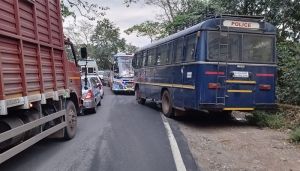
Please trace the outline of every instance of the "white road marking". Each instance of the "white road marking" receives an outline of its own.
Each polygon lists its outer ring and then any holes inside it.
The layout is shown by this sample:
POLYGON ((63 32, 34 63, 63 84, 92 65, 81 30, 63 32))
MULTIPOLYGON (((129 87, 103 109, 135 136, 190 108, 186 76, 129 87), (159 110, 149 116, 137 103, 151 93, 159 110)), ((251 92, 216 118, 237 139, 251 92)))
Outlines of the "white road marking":
POLYGON ((176 167, 177 171, 186 171, 186 168, 184 163, 177 143, 171 128, 166 118, 162 113, 161 116, 161 117, 164 124, 165 128, 167 132, 168 137, 170 144, 172 153, 176 167))

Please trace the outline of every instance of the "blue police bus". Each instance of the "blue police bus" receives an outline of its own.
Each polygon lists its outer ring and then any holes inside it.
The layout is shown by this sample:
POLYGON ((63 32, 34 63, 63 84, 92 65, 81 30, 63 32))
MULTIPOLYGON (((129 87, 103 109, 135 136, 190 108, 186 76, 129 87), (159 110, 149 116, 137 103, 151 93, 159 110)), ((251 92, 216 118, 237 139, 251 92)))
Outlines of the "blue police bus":
POLYGON ((226 114, 236 110, 241 111, 251 111, 257 109, 268 109, 276 107, 275 85, 276 81, 276 73, 277 69, 275 48, 276 34, 276 28, 261 17, 253 16, 242 16, 224 15, 211 17, 200 23, 184 30, 169 36, 140 49, 136 53, 133 60, 133 65, 135 69, 135 92, 138 103, 144 104, 147 99, 151 99, 161 103, 163 113, 168 117, 174 116, 174 109, 183 110, 196 110, 215 111, 226 114))

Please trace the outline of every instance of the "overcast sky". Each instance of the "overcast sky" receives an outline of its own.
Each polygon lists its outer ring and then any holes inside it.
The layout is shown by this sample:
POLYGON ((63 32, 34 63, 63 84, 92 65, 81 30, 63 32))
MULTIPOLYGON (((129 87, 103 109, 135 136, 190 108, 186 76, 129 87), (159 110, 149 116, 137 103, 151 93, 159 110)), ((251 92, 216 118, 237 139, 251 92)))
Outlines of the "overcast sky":
MULTIPOLYGON (((123 1, 124 0, 89 0, 89 2, 97 3, 98 5, 102 6, 106 6, 110 8, 110 9, 105 12, 108 13, 104 17, 109 19, 111 21, 118 27, 120 28, 121 37, 126 39, 127 42, 139 47, 141 47, 145 45, 150 43, 150 39, 145 37, 138 37, 134 34, 130 35, 125 34, 124 31, 125 30, 130 27, 136 24, 139 24, 147 20, 154 20, 156 15, 159 14, 159 10, 153 6, 145 5, 141 3, 136 4, 132 4, 130 7, 126 7, 126 6, 123 1)), ((69 18, 65 21, 64 25, 67 26, 68 24, 73 22, 73 19, 69 18)), ((78 21, 82 19, 81 17, 78 17, 77 20, 78 21)))

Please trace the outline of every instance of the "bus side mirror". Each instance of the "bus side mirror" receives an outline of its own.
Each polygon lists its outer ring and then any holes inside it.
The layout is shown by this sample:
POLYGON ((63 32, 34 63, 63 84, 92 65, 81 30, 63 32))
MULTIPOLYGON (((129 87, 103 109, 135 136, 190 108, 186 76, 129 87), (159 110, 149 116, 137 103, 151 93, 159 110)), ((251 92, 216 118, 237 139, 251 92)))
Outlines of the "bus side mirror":
POLYGON ((81 53, 81 57, 82 59, 86 59, 87 57, 87 48, 85 47, 83 47, 80 49, 81 53))

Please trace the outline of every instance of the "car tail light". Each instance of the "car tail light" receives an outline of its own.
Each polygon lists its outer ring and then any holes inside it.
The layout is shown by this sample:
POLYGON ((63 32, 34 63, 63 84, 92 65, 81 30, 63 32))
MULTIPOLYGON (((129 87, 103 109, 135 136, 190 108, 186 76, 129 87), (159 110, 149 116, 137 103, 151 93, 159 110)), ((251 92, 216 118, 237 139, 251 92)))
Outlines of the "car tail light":
POLYGON ((260 90, 266 90, 264 91, 271 90, 271 85, 265 84, 260 84, 259 87, 260 90))
POLYGON ((88 90, 87 94, 86 95, 85 99, 90 99, 94 97, 94 95, 91 90, 88 90))
POLYGON ((208 86, 209 89, 219 89, 220 88, 220 84, 218 83, 209 83, 208 86))

